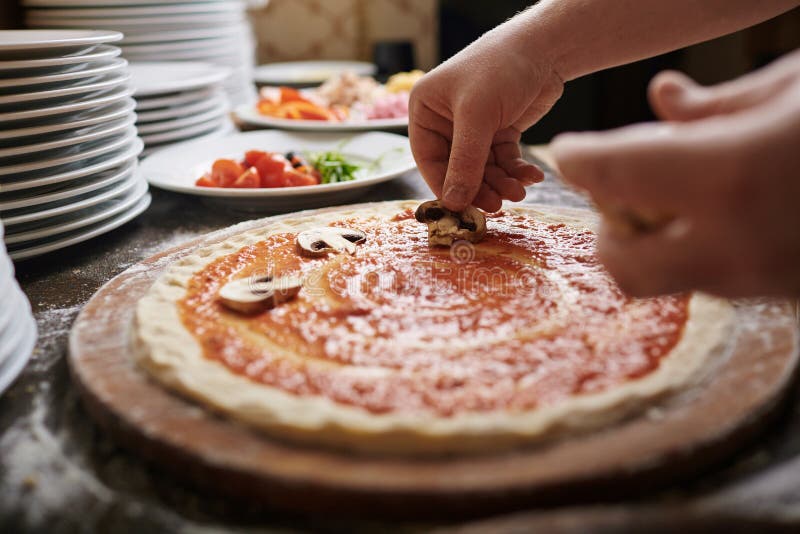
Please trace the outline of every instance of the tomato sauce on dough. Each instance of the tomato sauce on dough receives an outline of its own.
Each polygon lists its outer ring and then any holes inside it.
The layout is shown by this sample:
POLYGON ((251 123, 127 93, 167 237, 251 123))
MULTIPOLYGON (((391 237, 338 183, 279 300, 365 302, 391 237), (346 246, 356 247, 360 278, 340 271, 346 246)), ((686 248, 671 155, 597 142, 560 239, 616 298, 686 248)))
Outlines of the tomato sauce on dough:
POLYGON ((339 221, 334 224, 363 230, 368 236, 355 255, 340 253, 312 259, 298 254, 294 234, 278 234, 216 260, 192 277, 185 298, 178 303, 182 321, 201 346, 206 357, 218 361, 234 373, 298 396, 316 395, 375 413, 432 411, 443 417, 466 412, 525 411, 555 403, 569 396, 600 392, 653 372, 679 340, 688 316, 688 294, 650 299, 632 299, 624 295, 594 257, 595 234, 570 226, 537 221, 533 216, 502 212, 489 218, 487 238, 479 244, 458 243, 452 248, 429 248, 426 229, 408 210, 391 219, 363 218, 339 221), (306 282, 296 299, 257 315, 245 316, 225 308, 218 300, 217 291, 231 279, 264 274, 305 276, 306 282))

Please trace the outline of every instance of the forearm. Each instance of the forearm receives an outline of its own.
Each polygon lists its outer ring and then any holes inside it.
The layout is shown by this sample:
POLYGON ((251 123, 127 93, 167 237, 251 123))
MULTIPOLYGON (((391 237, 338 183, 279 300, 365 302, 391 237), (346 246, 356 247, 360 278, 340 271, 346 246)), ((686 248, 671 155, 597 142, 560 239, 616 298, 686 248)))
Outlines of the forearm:
POLYGON ((596 71, 653 56, 730 33, 763 21, 800 5, 800 0, 543 0, 494 31, 507 43, 511 42, 519 50, 549 63, 564 82, 596 71))

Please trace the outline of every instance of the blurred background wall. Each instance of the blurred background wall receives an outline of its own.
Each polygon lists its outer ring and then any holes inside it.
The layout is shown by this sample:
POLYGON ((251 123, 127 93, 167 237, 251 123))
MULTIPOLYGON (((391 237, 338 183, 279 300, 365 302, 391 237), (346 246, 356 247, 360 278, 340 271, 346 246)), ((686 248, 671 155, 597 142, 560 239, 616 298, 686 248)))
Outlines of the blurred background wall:
POLYGON ((371 60, 374 43, 384 41, 410 41, 414 47, 417 67, 427 70, 439 63, 439 6, 437 0, 272 0, 263 8, 252 12, 254 27, 259 43, 258 52, 261 61, 286 61, 304 59, 356 59, 371 60))

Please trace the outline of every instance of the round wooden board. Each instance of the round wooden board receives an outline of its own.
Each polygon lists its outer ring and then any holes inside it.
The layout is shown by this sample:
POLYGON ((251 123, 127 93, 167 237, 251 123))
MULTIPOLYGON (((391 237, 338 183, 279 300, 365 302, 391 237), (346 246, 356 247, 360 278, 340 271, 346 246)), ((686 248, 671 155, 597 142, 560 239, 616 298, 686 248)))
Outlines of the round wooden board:
MULTIPOLYGON (((356 455, 283 443, 212 413, 156 384, 134 365, 129 345, 130 327, 135 304, 167 266, 195 249, 287 215, 240 224, 145 260, 110 281, 90 300, 77 319, 70 338, 70 368, 90 414, 124 445, 179 475, 213 491, 270 507, 343 516, 407 518, 473 516, 540 505, 641 494, 643 490, 684 477, 723 460, 762 427, 791 382, 798 360, 798 337, 794 304, 784 301, 758 301, 736 302, 737 325, 726 354, 712 376, 692 389, 658 403, 639 416, 600 431, 500 455, 454 457, 420 460, 356 455)), ((574 210, 537 206, 541 209, 569 212, 574 210)))

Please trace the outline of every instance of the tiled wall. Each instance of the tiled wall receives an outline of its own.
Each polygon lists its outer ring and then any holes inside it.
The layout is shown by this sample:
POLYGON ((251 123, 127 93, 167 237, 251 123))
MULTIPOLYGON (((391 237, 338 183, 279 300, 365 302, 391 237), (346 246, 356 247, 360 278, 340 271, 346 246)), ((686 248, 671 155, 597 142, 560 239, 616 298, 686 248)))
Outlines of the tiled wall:
POLYGON ((354 59, 371 60, 373 42, 383 40, 407 40, 414 43, 417 63, 420 68, 429 69, 437 63, 438 53, 438 2, 434 0, 271 0, 264 8, 253 10, 251 14, 259 45, 259 62, 307 59, 354 59))

